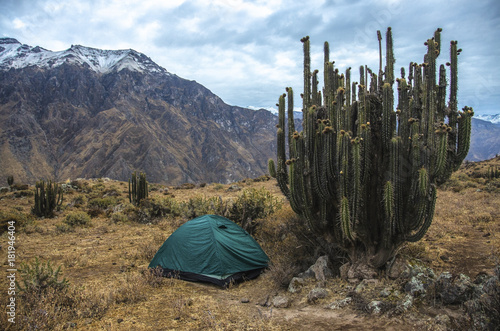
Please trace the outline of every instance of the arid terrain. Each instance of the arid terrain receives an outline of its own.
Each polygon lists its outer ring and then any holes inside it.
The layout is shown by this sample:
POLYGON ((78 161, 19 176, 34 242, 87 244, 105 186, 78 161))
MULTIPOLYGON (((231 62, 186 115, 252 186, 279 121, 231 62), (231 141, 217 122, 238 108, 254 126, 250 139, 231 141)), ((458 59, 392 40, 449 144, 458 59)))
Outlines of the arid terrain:
MULTIPOLYGON (((160 202, 161 213, 153 207, 140 209, 128 204, 128 183, 104 179, 69 181, 62 206, 54 218, 35 218, 30 211, 33 204, 32 186, 0 193, 0 219, 2 226, 0 260, 2 266, 1 295, 2 308, 7 303, 6 288, 8 233, 4 232, 8 221, 15 220, 15 254, 16 280, 22 284, 22 271, 37 258, 40 263, 50 262, 54 269, 61 265, 59 280, 66 279, 70 284, 63 290, 47 290, 40 296, 16 289, 16 324, 9 323, 4 311, 0 317, 1 329, 156 330, 305 330, 458 330, 471 328, 470 320, 462 304, 444 304, 431 293, 415 300, 407 310, 396 313, 393 308, 379 314, 367 309, 367 302, 380 299, 381 291, 389 289, 392 293, 383 299, 389 306, 392 299, 396 303, 404 297, 403 281, 383 275, 363 290, 352 294, 358 284, 353 284, 334 276, 321 283, 307 278, 300 291, 292 294, 286 289, 292 277, 306 270, 320 255, 300 237, 300 229, 292 229, 297 220, 273 179, 267 181, 265 177, 226 185, 216 183, 173 187, 150 184, 150 198, 160 202), (274 212, 258 222, 254 235, 270 258, 270 267, 259 278, 224 289, 211 285, 157 277, 147 271, 149 262, 164 240, 179 226, 189 219, 186 208, 195 212, 205 201, 235 201, 246 189, 260 192, 269 191, 275 198, 274 212), (78 225, 66 221, 72 213, 84 211, 91 216, 90 222, 78 225), (308 292, 317 287, 326 289, 327 297, 308 301, 308 292), (287 297, 288 308, 274 308, 271 299, 277 296, 287 297), (351 303, 340 309, 331 309, 331 304, 349 296, 353 298, 351 303)), ((487 177, 491 167, 500 165, 500 157, 488 161, 464 164, 439 190, 434 222, 421 242, 404 245, 399 252, 400 257, 432 269, 437 276, 446 270, 456 276, 463 274, 474 280, 478 274, 492 275, 500 260, 500 179, 487 177)))

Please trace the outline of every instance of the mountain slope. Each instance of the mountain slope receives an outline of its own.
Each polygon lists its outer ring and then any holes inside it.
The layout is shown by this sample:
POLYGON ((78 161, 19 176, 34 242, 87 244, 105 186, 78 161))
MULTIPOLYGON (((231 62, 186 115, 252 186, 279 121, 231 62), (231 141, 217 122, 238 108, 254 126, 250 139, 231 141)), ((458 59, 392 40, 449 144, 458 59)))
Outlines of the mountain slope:
POLYGON ((500 154, 500 125, 479 119, 473 118, 472 121, 472 126, 470 150, 465 160, 474 161, 480 161, 490 159, 500 154))
POLYGON ((150 181, 172 184, 187 182, 228 182, 265 173, 267 169, 267 158, 274 156, 276 117, 267 111, 256 111, 228 105, 200 84, 183 79, 166 71, 144 55, 132 50, 106 51, 77 46, 61 52, 52 52, 41 48, 22 45, 13 39, 3 38, 0 42, 0 167, 3 175, 13 175, 20 181, 33 182, 40 178, 54 178, 60 180, 79 177, 108 177, 126 180, 134 170, 145 171, 150 181))

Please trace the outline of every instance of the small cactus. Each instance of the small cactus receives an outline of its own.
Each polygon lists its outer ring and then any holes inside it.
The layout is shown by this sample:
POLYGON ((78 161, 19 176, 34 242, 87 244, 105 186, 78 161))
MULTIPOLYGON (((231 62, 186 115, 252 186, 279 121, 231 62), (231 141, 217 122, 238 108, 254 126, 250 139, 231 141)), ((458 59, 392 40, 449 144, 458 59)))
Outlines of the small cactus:
POLYGON ((49 180, 46 184, 44 180, 38 181, 35 186, 34 198, 35 200, 34 205, 32 208, 32 213, 39 217, 53 217, 55 209, 60 207, 62 205, 63 197, 63 191, 61 187, 55 182, 49 180))
POLYGON ((135 171, 129 180, 129 201, 136 206, 140 204, 141 200, 142 200, 148 197, 148 183, 146 179, 146 174, 141 172, 138 177, 135 171))

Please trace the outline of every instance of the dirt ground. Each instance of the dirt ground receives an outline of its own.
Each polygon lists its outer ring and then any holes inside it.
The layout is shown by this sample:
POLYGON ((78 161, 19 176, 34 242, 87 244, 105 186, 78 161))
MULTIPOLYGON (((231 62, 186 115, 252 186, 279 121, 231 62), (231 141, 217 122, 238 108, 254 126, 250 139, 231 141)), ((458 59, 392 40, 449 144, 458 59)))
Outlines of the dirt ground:
MULTIPOLYGON (((42 261, 50 260, 53 266, 61 266, 63 275, 85 300, 96 307, 92 314, 60 315, 61 323, 55 323, 55 329, 154 330, 200 330, 204 329, 225 330, 450 330, 455 324, 441 321, 447 315, 452 321, 464 319, 464 309, 460 306, 444 306, 438 303, 417 302, 405 313, 395 316, 370 314, 351 305, 336 310, 326 308, 331 302, 345 298, 354 286, 338 278, 332 278, 322 285, 328 292, 328 296, 312 304, 307 301, 307 292, 319 285, 314 281, 308 281, 300 293, 288 293, 286 288, 276 286, 272 270, 267 271, 257 279, 222 289, 211 285, 186 282, 174 279, 152 279, 145 276, 149 261, 163 242, 184 220, 170 219, 148 224, 129 222, 115 222, 109 216, 101 215, 92 219, 92 226, 75 228, 70 231, 61 231, 61 223, 70 208, 53 218, 30 220, 16 232, 16 267, 37 257, 42 261), (289 308, 274 308, 265 304, 275 295, 286 295, 290 300, 289 308)), ((419 242, 407 245, 400 250, 401 255, 420 260, 438 274, 446 270, 456 275, 462 273, 474 279, 480 273, 492 274, 493 268, 500 263, 500 188, 490 185, 488 180, 475 176, 494 164, 500 164, 499 158, 487 162, 464 166, 446 185, 439 189, 434 221, 425 237, 419 242)), ((169 190, 178 200, 186 200, 195 195, 216 196, 226 199, 237 196, 238 191, 229 190, 230 185, 209 184, 195 189, 169 190)), ((14 192, 0 193, 0 211, 29 214, 33 200, 33 196, 16 196, 14 192)), ((281 200, 282 196, 274 181, 237 183, 242 189, 264 187, 281 200)), ((0 235, 0 262, 3 276, 7 269, 7 233, 0 235)), ((126 198, 126 184, 113 181, 88 181, 90 186, 100 183, 106 187, 114 186, 126 198)), ((393 281, 382 278, 370 289, 374 293, 388 286, 394 288, 400 286, 393 281)), ((6 293, 7 281, 4 276, 0 281, 1 293, 6 293)), ((66 201, 76 198, 78 193, 66 194, 66 201)), ((0 328, 17 329, 9 323, 0 328)), ((20 320, 25 312, 21 310, 17 313, 20 320)), ((163 194, 160 189, 152 194, 163 194)), ((0 322, 6 323, 5 316, 0 322)))

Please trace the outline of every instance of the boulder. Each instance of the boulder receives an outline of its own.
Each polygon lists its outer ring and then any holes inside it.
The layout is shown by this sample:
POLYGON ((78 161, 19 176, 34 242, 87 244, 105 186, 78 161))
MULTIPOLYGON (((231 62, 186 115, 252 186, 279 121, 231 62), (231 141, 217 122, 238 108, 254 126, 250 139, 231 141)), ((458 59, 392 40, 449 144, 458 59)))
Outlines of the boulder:
POLYGON ((315 288, 309 292, 307 296, 307 301, 310 303, 314 304, 320 299, 324 298, 328 296, 328 292, 326 289, 320 288, 315 288))
POLYGON ((300 292, 304 284, 304 279, 299 277, 293 277, 289 284, 288 291, 291 293, 296 293, 300 292))
POLYGON ((468 276, 461 274, 455 278, 448 272, 443 272, 437 279, 435 288, 437 296, 441 298, 442 302, 445 304, 460 304, 470 299, 474 291, 476 286, 473 284, 468 276))
POLYGON ((374 279, 378 276, 378 272, 375 268, 371 267, 365 263, 356 263, 354 264, 348 263, 343 265, 342 265, 340 269, 341 277, 346 280, 353 282, 365 279, 374 279))
POLYGON ((314 277, 316 280, 321 281, 325 281, 328 277, 332 277, 333 273, 331 269, 330 269, 328 257, 326 255, 318 258, 314 265, 313 265, 307 270, 299 275, 300 278, 305 278, 314 277))
POLYGON ((290 305, 290 300, 288 297, 284 296, 275 296, 272 300, 272 305, 277 308, 288 308, 290 305))

